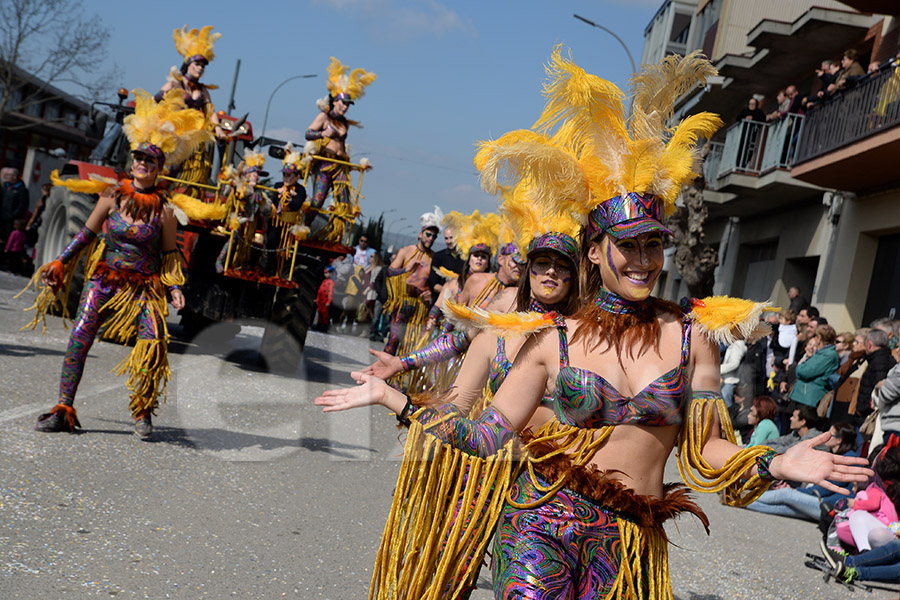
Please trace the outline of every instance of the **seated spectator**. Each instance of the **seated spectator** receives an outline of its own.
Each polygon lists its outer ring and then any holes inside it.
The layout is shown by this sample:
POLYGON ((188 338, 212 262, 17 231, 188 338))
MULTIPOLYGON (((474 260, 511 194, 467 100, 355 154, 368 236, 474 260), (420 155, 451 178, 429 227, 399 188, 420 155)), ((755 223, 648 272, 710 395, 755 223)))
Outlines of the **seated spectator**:
POLYGON ((850 358, 852 345, 854 340, 854 334, 850 332, 842 332, 837 335, 835 342, 835 349, 837 352, 840 359, 840 365, 842 366, 846 364, 850 358))
POLYGON ((887 318, 881 318, 871 322, 871 328, 879 329, 885 332, 888 336, 887 346, 891 349, 894 359, 900 361, 900 357, 897 352, 898 348, 898 331, 897 327, 898 321, 887 318))
POLYGON ((724 358, 720 366, 720 371, 722 379, 721 393, 726 405, 730 407, 732 403, 734 388, 739 382, 739 370, 742 360, 746 354, 747 350, 746 342, 742 340, 737 340, 727 347, 724 358))
POLYGON ((839 377, 836 386, 835 402, 833 404, 831 417, 832 421, 854 420, 850 415, 855 414, 860 380, 867 367, 865 345, 865 339, 869 331, 869 328, 860 328, 855 333, 847 361, 839 367, 838 372, 839 377))
POLYGON ((872 550, 853 555, 842 556, 837 560, 833 572, 835 579, 848 584, 858 580, 891 583, 900 583, 900 540, 896 539, 896 534, 891 534, 892 538, 887 543, 876 547, 872 550))
POLYGON ((894 446, 885 446, 876 456, 872 465, 875 475, 853 498, 847 501, 849 509, 845 519, 836 519, 835 531, 839 540, 848 547, 854 547, 861 551, 871 550, 874 545, 883 545, 890 540, 888 526, 899 519, 895 503, 900 498, 897 480, 900 475, 900 454, 894 446))
POLYGON ((773 440, 779 437, 779 432, 773 420, 777 410, 775 402, 771 397, 765 396, 759 396, 754 399, 748 417, 748 422, 753 428, 749 440, 746 444, 747 447, 759 445, 765 445, 769 440, 773 440))
POLYGON ((793 401, 806 406, 816 407, 830 386, 830 377, 837 372, 840 361, 834 345, 836 334, 833 328, 829 325, 819 325, 816 329, 814 335, 806 346, 806 360, 798 364, 796 371, 796 380, 789 397, 793 401))
MULTIPOLYGON (((822 433, 815 427, 819 424, 819 420, 815 407, 803 405, 798 405, 791 415, 789 424, 790 432, 766 443, 766 445, 778 452, 784 452, 799 442, 814 438, 822 433)), ((819 445, 816 449, 828 450, 824 445, 819 445)))
MULTIPOLYGON (((747 506, 748 510, 817 522, 821 519, 822 509, 830 510, 835 502, 847 496, 816 485, 797 488, 788 486, 766 491, 758 500, 747 506)), ((825 444, 830 452, 839 455, 855 455, 857 450, 856 441, 856 428, 847 423, 836 423, 830 428, 831 438, 825 444)), ((850 490, 852 483, 832 482, 839 487, 850 490)))

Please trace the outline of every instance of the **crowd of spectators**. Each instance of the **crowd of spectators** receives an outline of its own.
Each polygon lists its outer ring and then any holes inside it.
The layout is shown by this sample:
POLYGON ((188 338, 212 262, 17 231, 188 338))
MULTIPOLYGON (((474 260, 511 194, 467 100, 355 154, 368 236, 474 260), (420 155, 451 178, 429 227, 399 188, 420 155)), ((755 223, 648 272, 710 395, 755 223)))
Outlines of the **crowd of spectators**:
POLYGON ((33 257, 43 211, 50 189, 49 183, 43 186, 42 195, 34 211, 29 210, 29 192, 17 168, 7 166, 0 169, 0 269, 24 276, 29 276, 34 272, 33 257))
POLYGON ((899 320, 879 318, 863 329, 838 333, 796 287, 789 289, 790 306, 768 319, 773 331, 762 342, 763 365, 761 378, 757 355, 743 341, 723 349, 722 376, 723 396, 728 396, 733 424, 745 445, 766 445, 781 453, 796 444, 816 438, 827 430, 831 437, 817 448, 837 454, 868 457, 877 476, 860 486, 835 483, 850 493, 848 497, 818 486, 802 486, 793 482, 778 482, 748 509, 759 512, 818 522, 824 534, 822 548, 837 574, 845 581, 861 578, 900 583, 900 529, 896 506, 900 499, 900 375, 899 320))

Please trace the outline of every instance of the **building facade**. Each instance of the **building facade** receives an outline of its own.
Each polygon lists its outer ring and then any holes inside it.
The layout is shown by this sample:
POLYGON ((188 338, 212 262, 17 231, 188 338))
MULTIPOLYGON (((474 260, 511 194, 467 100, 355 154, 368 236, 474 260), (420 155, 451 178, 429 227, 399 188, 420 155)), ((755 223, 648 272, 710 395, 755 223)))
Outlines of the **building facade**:
MULTIPOLYGON (((703 169, 707 184, 704 195, 709 211, 706 241, 718 247, 720 263, 716 278, 716 292, 788 305, 787 290, 796 285, 838 331, 855 329, 900 307, 900 170, 893 166, 900 150, 900 73, 889 61, 900 53, 900 18, 873 12, 877 9, 900 12, 900 6, 886 8, 879 0, 813 1, 790 0, 745 2, 734 0, 710 0, 698 3, 690 23, 684 53, 701 48, 717 67, 720 76, 680 101, 679 115, 708 111, 720 114, 727 125, 713 138, 703 169), (883 68, 861 79, 849 89, 804 110, 767 121, 737 120, 738 115, 753 97, 766 115, 778 109, 777 93, 794 86, 801 97, 815 98, 822 84, 816 72, 824 60, 838 61, 848 48, 857 51, 863 69, 875 62, 883 68)), ((646 31, 644 56, 670 54, 660 43, 674 31, 653 31, 670 23, 657 14, 646 31)), ((662 288, 671 299, 687 293, 672 268, 662 288)), ((671 10, 672 2, 664 2, 660 12, 671 10)))

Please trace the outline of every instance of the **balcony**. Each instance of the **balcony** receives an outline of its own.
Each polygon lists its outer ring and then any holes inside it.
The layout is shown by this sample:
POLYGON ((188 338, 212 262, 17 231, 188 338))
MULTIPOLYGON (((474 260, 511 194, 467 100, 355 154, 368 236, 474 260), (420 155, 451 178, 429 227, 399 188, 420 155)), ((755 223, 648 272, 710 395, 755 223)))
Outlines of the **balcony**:
POLYGON ((864 79, 848 91, 832 98, 808 112, 791 175, 797 179, 828 188, 852 191, 858 194, 889 187, 896 187, 900 181, 900 175, 897 171, 897 157, 900 153, 900 70, 888 69, 872 77, 864 79))
POLYGON ((792 179, 789 170, 794 158, 804 121, 803 115, 790 114, 772 124, 752 121, 740 121, 727 129, 724 143, 713 143, 703 165, 707 186, 706 196, 712 216, 748 216, 760 213, 817 195, 821 191, 817 187, 792 179))
POLYGON ((900 7, 895 0, 841 0, 841 2, 861 12, 865 12, 877 14, 890 15, 896 15, 900 14, 900 7))

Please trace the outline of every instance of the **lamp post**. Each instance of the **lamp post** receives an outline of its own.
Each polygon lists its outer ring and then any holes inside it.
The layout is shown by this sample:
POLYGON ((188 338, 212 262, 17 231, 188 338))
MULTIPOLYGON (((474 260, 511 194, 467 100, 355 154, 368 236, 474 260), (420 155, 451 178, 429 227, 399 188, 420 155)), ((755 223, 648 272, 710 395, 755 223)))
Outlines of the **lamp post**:
POLYGON ((282 86, 291 81, 297 79, 305 79, 317 77, 317 74, 307 74, 305 75, 298 75, 286 79, 277 85, 270 95, 268 100, 263 123, 261 137, 263 137, 266 131, 267 121, 272 100, 275 94, 282 86))
MULTIPOLYGON (((391 233, 394 225, 403 221, 405 221, 408 219, 405 217, 401 217, 394 220, 385 228, 385 232, 389 234, 391 233)), ((397 234, 394 234, 394 243, 390 245, 392 246, 397 243, 397 234)))
POLYGON ((631 65, 632 73, 638 72, 633 58, 627 46, 620 36, 611 30, 577 14, 573 14, 573 17, 589 25, 602 30, 613 36, 622 46, 625 50, 628 56, 631 65))

